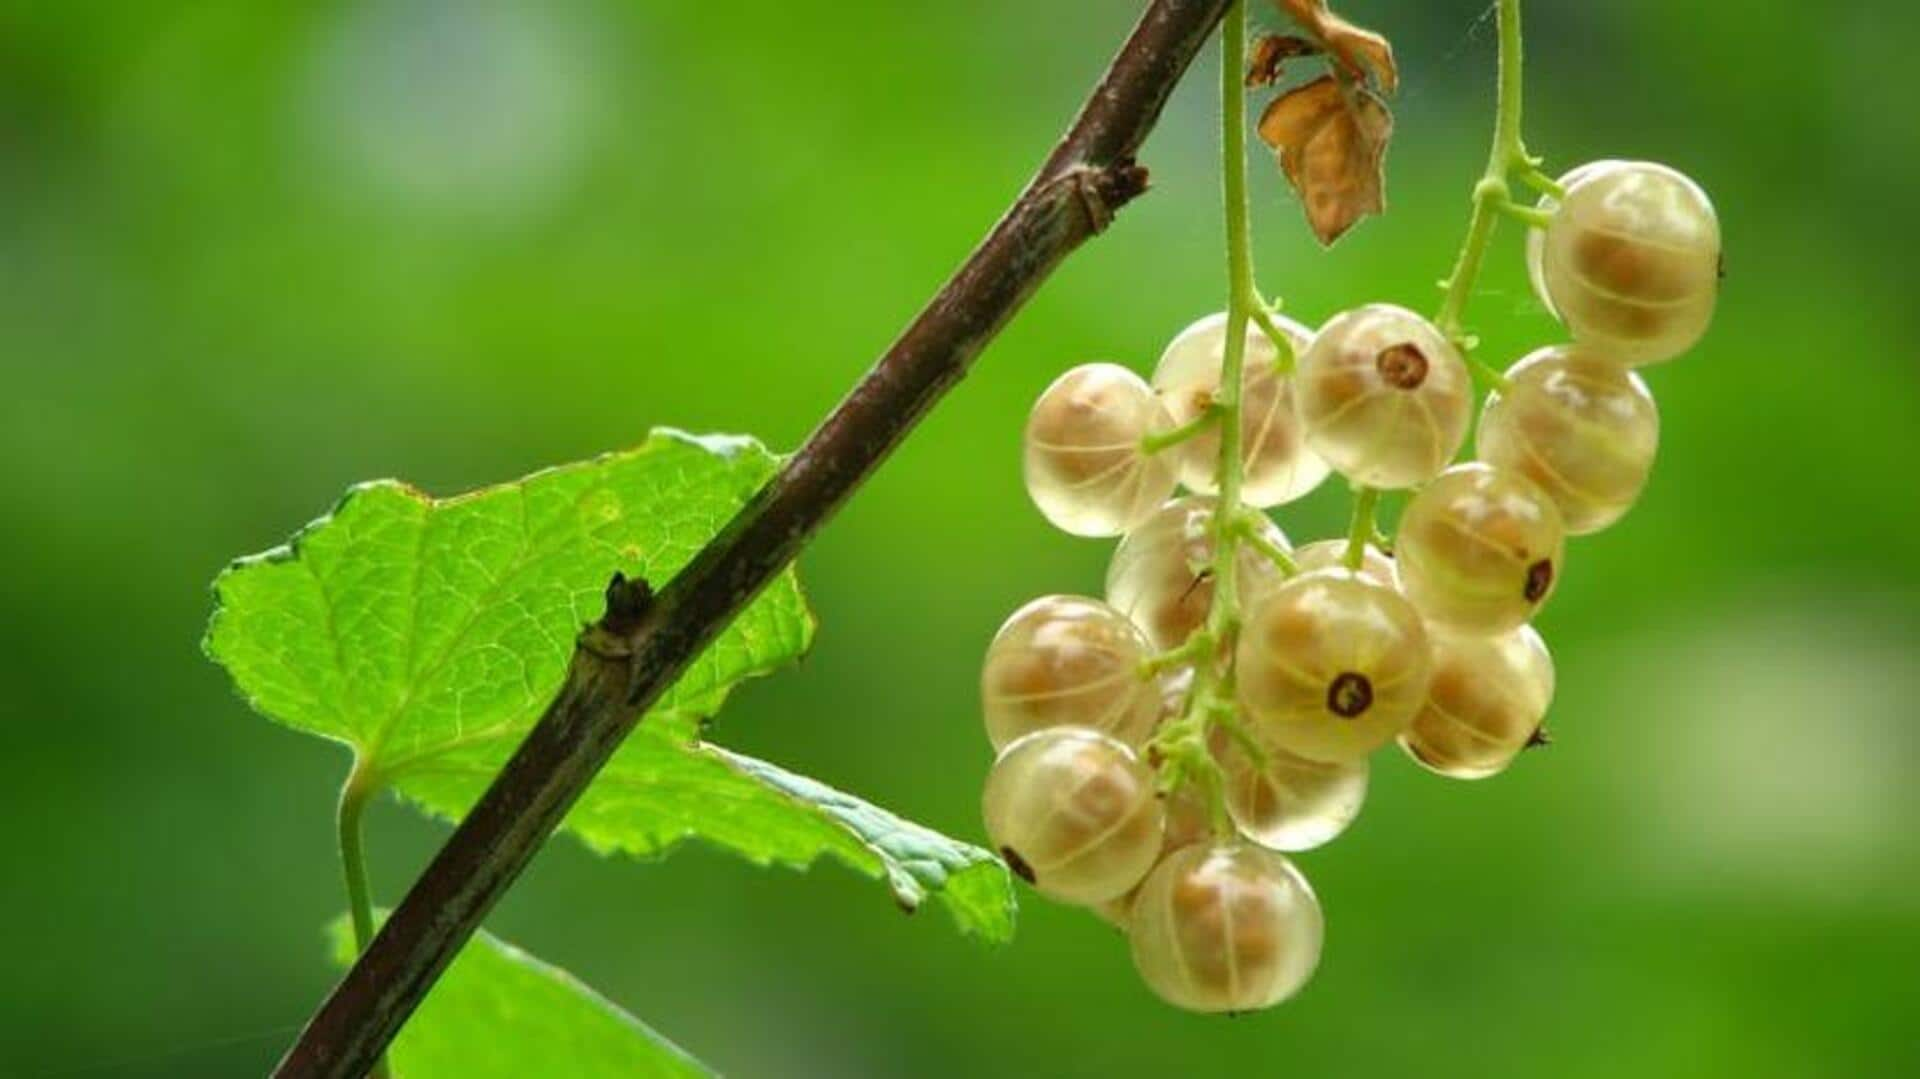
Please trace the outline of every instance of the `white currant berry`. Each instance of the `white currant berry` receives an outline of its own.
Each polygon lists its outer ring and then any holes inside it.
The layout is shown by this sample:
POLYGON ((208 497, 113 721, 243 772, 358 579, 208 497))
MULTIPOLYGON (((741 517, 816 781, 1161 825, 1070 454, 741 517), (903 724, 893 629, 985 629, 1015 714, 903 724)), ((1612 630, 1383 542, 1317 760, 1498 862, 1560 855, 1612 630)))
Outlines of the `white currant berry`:
POLYGON ((1711 320, 1718 292, 1721 240, 1716 213, 1706 193, 1688 177, 1666 166, 1648 162, 1600 161, 1580 166, 1561 179, 1565 199, 1544 198, 1540 206, 1553 214, 1549 225, 1529 236, 1529 271, 1541 300, 1567 325, 1577 343, 1598 347, 1633 365, 1661 362, 1683 353, 1700 339, 1711 320))
POLYGON ((1300 757, 1276 745, 1259 744, 1260 758, 1220 731, 1211 740, 1212 753, 1223 770, 1225 803, 1230 816, 1242 835, 1269 849, 1296 853, 1323 845, 1344 831, 1359 816, 1368 788, 1369 766, 1366 758, 1340 763, 1323 763, 1300 757))
MULTIPOLYGON (((1326 464, 1307 448, 1295 408, 1293 381, 1278 371, 1279 352, 1272 340, 1249 320, 1246 329, 1241 398, 1241 428, 1243 471, 1242 500, 1256 507, 1269 507, 1295 500, 1317 487, 1329 473, 1326 464)), ((1227 316, 1218 312, 1193 323, 1172 339, 1150 379, 1176 426, 1195 420, 1217 400, 1224 360, 1227 316)), ((1217 426, 1166 452, 1177 455, 1180 481, 1192 491, 1214 494, 1220 435, 1217 426)), ((1304 326, 1276 314, 1271 319, 1291 343, 1296 358, 1306 350, 1313 336, 1304 326)))
POLYGON ((1373 303, 1338 315, 1323 327, 1300 359, 1296 377, 1296 401, 1311 450, 1354 483, 1377 488, 1405 488, 1438 474, 1456 454, 1464 439, 1474 400, 1470 375, 1458 351, 1430 321, 1402 307, 1373 303))
MULTIPOLYGON (((1536 225, 1527 230, 1525 245, 1525 260, 1530 284, 1536 297, 1556 320, 1564 321, 1551 300, 1544 275, 1546 228, 1536 225)), ((1558 178, 1557 184, 1564 192, 1598 169, 1612 166, 1620 163, 1612 160, 1599 160, 1578 165, 1558 178)), ((1560 201, 1552 195, 1542 193, 1535 207, 1551 216, 1560 209, 1560 201)))
POLYGON ((1525 474, 1553 498, 1569 535, 1599 532, 1623 516, 1638 498, 1649 476, 1658 445, 1659 419, 1655 402, 1640 376, 1595 350, 1577 345, 1561 345, 1536 350, 1507 371, 1508 387, 1489 397, 1477 435, 1478 456, 1485 462, 1525 474))
POLYGON ((1496 636, 1461 635, 1440 630, 1434 634, 1435 667, 1426 703, 1399 743, 1421 765, 1441 775, 1464 779, 1479 779, 1501 772, 1539 732, 1554 692, 1554 670, 1549 652, 1538 633, 1530 625, 1496 636))
MULTIPOLYGON (((1165 828, 1159 855, 1163 857, 1180 848, 1207 840, 1213 831, 1210 812, 1198 783, 1186 783, 1161 796, 1165 828)), ((1137 886, 1122 896, 1096 904, 1092 908, 1100 917, 1124 931, 1129 930, 1132 904, 1140 891, 1137 886)))
POLYGON ((1096 904, 1124 895, 1138 883, 1152 865, 1163 843, 1163 813, 1151 770, 1128 746, 1109 736, 1084 728, 1058 727, 1039 730, 1007 745, 989 771, 982 800, 987 833, 1013 870, 1043 893, 1066 902, 1096 904))
POLYGON ((1425 698, 1432 657, 1425 627, 1412 606, 1396 590, 1350 571, 1329 569, 1302 574, 1265 593, 1247 613, 1237 649, 1238 696, 1256 734, 1264 741, 1314 761, 1338 763, 1358 760, 1395 737, 1409 723, 1425 698))
POLYGON ((989 646, 980 678, 984 719, 990 741, 997 749, 1034 730, 1059 726, 1079 726, 1101 731, 1138 747, 1151 735, 1161 708, 1161 688, 1139 671, 1150 650, 1142 632, 1122 614, 1101 601, 1075 596, 1047 596, 1026 604, 1006 621, 989 646))
MULTIPOLYGON (((1115 550, 1106 577, 1106 600, 1141 626, 1153 648, 1164 651, 1179 646, 1207 620, 1214 592, 1211 570, 1214 551, 1214 517, 1217 503, 1211 496, 1186 496, 1170 501, 1125 536, 1115 550)), ((1243 542, 1236 550, 1236 590, 1243 603, 1280 579, 1279 570, 1264 555, 1243 542)), ((1264 516, 1254 513, 1249 516, 1265 540, 1284 551, 1288 546, 1285 535, 1264 516)))
MULTIPOLYGON (((1292 558, 1299 571, 1303 573, 1321 569, 1345 569, 1345 558, 1349 544, 1347 539, 1328 539, 1303 545, 1292 552, 1292 558)), ((1375 583, 1394 588, 1396 579, 1393 559, 1370 542, 1363 547, 1362 562, 1357 572, 1375 583)))
POLYGON ((1318 963, 1324 934, 1323 915, 1312 888, 1291 861, 1281 855, 1249 844, 1194 844, 1171 853, 1155 867, 1132 904, 1130 937, 1133 961, 1145 984, 1170 1004, 1197 1012, 1233 1012, 1269 1007, 1293 995, 1308 981, 1318 963))
POLYGON ((1169 417, 1144 380, 1126 368, 1105 362, 1077 366, 1056 379, 1041 395, 1030 414, 1024 437, 1024 477, 1030 496, 1046 518, 1059 529, 1075 535, 1097 537, 1117 535, 1140 521, 1171 494, 1176 482, 1173 465, 1160 454, 1147 454, 1142 445, 1143 436, 1170 427, 1169 417))
POLYGON ((1483 634, 1505 633, 1530 620, 1557 584, 1564 553, 1564 528, 1557 507, 1542 489, 1517 471, 1477 462, 1456 465, 1420 490, 1410 501, 1401 518, 1394 550, 1401 588, 1425 618, 1456 631, 1483 634))

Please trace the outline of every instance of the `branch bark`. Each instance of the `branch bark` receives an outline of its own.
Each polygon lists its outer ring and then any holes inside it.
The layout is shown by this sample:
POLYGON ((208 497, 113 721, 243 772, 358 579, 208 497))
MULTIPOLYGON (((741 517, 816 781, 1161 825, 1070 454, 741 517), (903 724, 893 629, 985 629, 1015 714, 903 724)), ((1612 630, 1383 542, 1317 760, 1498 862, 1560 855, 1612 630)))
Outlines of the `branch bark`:
POLYGON ((1109 224, 1115 211, 1146 190, 1147 173, 1133 160, 1172 90, 1228 6, 1228 0, 1153 0, 1063 137, 1020 196, 974 252, 777 475, 656 597, 644 582, 612 581, 603 618, 582 632, 565 684, 520 747, 307 1025, 274 1073, 283 1079, 345 1079, 366 1074, 444 969, 651 704, 751 599, 792 560, 823 523, 966 371, 977 354, 1069 253, 1109 224))

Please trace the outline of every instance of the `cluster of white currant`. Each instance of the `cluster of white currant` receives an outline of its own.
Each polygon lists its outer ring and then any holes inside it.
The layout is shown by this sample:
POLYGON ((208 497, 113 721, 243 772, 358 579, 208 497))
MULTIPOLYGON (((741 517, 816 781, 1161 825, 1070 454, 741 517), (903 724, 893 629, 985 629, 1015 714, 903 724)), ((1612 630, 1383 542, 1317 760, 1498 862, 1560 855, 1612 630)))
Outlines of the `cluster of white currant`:
POLYGON ((1401 307, 1373 303, 1335 316, 1316 333, 1271 313, 1247 329, 1241 398, 1241 488, 1233 506, 1219 504, 1219 390, 1228 320, 1216 314, 1189 326, 1169 344, 1149 384, 1122 366, 1095 363, 1070 370, 1042 393, 1025 430, 1025 480, 1048 520, 1076 536, 1122 536, 1107 574, 1105 599, 1049 595, 1020 608, 993 638, 981 674, 985 727, 998 755, 984 786, 986 829, 1012 868, 1045 895, 1097 909, 1126 928, 1141 977, 1169 1003, 1199 1011, 1237 1011, 1277 1004, 1308 980, 1321 952, 1322 914, 1312 888, 1284 854, 1325 844, 1356 818, 1367 790, 1369 754, 1393 740, 1427 770, 1462 779, 1497 774, 1538 734, 1553 691, 1553 663, 1529 621, 1557 585, 1566 535, 1596 532, 1623 516, 1645 484, 1658 443, 1656 405, 1633 368, 1678 356, 1703 334, 1717 294, 1719 231, 1710 202, 1692 181, 1661 165, 1600 161, 1567 174, 1543 203, 1528 255, 1535 288, 1573 340, 1531 353, 1498 377, 1480 419, 1477 462, 1454 464, 1476 403, 1470 371, 1457 344, 1427 319, 1401 307), (1353 537, 1294 547, 1262 511, 1312 491, 1332 470, 1362 490, 1411 490, 1390 553, 1371 541, 1371 495, 1353 537), (1214 622, 1214 550, 1233 541, 1234 619, 1214 622), (1211 766, 1183 769, 1195 747, 1211 766))

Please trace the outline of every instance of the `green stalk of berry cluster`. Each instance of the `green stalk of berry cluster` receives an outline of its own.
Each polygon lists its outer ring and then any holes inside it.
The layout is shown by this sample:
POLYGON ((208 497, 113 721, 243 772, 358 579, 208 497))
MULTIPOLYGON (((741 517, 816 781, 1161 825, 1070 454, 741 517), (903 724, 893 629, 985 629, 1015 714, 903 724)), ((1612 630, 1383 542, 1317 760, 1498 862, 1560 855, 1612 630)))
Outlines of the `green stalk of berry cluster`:
MULTIPOLYGON (((1242 453, 1242 404, 1246 333, 1252 305, 1258 303, 1253 278, 1247 186, 1245 93, 1240 81, 1245 64, 1246 0, 1235 0, 1223 22, 1221 79, 1223 130, 1223 189, 1228 282, 1228 302, 1218 403, 1221 411, 1219 451, 1215 469, 1217 492, 1213 555, 1214 590, 1207 628, 1218 641, 1229 641, 1237 629, 1236 560, 1244 467, 1242 453)), ((1230 687, 1231 669, 1226 677, 1230 687)))
MULTIPOLYGON (((1473 355, 1474 341, 1464 332, 1463 317, 1500 215, 1534 225, 1545 224, 1539 211, 1514 202, 1511 185, 1516 178, 1550 195, 1564 195, 1558 184, 1539 170, 1540 160, 1528 155, 1522 135, 1522 57, 1520 0, 1497 0, 1498 36, 1497 96, 1494 134, 1485 170, 1472 191, 1472 212, 1465 238, 1450 275, 1444 283, 1445 293, 1435 319, 1436 327, 1458 347, 1473 373, 1491 388, 1508 389, 1506 375, 1473 355)), ((1356 487, 1349 534, 1343 561, 1348 569, 1359 569, 1363 562, 1365 544, 1377 533, 1376 514, 1379 491, 1356 487)))
POLYGON ((1530 221, 1531 209, 1517 205, 1512 198, 1511 181, 1517 177, 1551 194, 1559 187, 1539 171, 1540 160, 1528 155, 1521 133, 1522 59, 1520 0, 1498 0, 1498 68, 1495 131, 1485 171, 1472 191, 1473 210, 1466 236, 1445 288, 1445 295, 1434 322, 1441 332, 1458 345, 1476 373, 1495 388, 1506 388, 1504 375, 1475 358, 1461 322, 1499 216, 1506 215, 1530 221))
MULTIPOLYGON (((1206 746, 1211 727, 1220 726, 1244 745, 1246 740, 1233 715, 1235 684, 1231 658, 1220 661, 1221 649, 1230 651, 1238 630, 1237 553, 1248 530, 1243 525, 1242 395, 1248 321, 1270 324, 1254 283, 1251 251, 1246 154, 1246 102, 1241 80, 1246 63, 1246 0, 1235 0, 1223 18, 1221 33, 1222 176, 1228 280, 1228 297, 1222 364, 1215 401, 1204 417, 1219 428, 1219 449, 1215 469, 1216 503, 1212 521, 1211 602, 1206 622, 1176 653, 1194 664, 1194 682, 1181 715, 1154 740, 1172 786, 1197 782, 1205 795, 1216 834, 1233 834, 1224 803, 1224 776, 1206 746)), ((1282 362, 1291 362, 1291 347, 1282 352, 1282 362)))

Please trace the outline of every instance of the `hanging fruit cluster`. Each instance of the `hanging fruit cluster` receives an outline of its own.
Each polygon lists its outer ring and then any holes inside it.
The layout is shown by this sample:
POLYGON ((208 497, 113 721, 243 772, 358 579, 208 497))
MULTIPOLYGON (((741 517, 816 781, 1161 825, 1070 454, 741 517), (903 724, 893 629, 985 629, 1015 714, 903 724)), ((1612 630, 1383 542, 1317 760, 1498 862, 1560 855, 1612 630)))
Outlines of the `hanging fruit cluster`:
POLYGON ((1436 774, 1471 780, 1502 772, 1541 732, 1554 689, 1553 661, 1531 621, 1561 581, 1566 536, 1592 534, 1620 520, 1645 487, 1658 443, 1658 411, 1636 368, 1674 358, 1700 339, 1712 315, 1719 279, 1719 227, 1699 186, 1663 165, 1605 160, 1548 180, 1512 137, 1496 174, 1516 173, 1545 192, 1538 207, 1513 206, 1501 186, 1476 191, 1476 215, 1506 213, 1531 224, 1527 259, 1535 290, 1571 339, 1527 354, 1501 375, 1465 354, 1457 316, 1490 227, 1477 222, 1439 320, 1384 302, 1348 309, 1312 330, 1258 304, 1204 317, 1174 336, 1148 379, 1110 362, 1070 369, 1040 395, 1024 432, 1027 491, 1048 521, 1074 536, 1118 537, 1101 598, 1057 594, 1032 601, 1008 618, 988 648, 981 679, 985 728, 998 755, 984 783, 986 829, 1011 868, 1046 896, 1091 908, 1126 929, 1140 977, 1169 1003, 1202 1012, 1271 1006, 1301 989, 1319 961, 1324 921, 1314 890, 1288 856, 1335 839, 1362 810, 1371 754, 1392 742, 1436 774), (1357 491, 1350 534, 1295 547, 1265 511, 1302 497, 1336 472, 1357 491), (1408 493, 1391 542, 1373 524, 1379 495, 1408 493), (1456 464, 1478 407, 1475 459, 1456 464), (1476 370, 1494 389, 1480 404, 1476 370))

